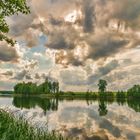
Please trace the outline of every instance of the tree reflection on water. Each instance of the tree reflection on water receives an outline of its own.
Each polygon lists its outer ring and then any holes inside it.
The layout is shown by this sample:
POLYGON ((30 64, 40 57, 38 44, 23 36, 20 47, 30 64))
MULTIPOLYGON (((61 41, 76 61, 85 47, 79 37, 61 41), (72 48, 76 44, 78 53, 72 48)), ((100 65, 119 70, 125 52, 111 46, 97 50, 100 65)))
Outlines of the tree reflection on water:
MULTIPOLYGON (((24 108, 29 109, 37 107, 37 106, 41 108, 44 112, 45 115, 47 111, 56 111, 58 110, 59 102, 65 99, 54 98, 48 99, 50 98, 33 97, 27 96, 23 96, 19 97, 17 96, 13 98, 13 102, 12 102, 15 107, 23 109, 24 108)), ((98 100, 98 111, 100 116, 104 116, 107 115, 108 111, 108 109, 107 109, 109 104, 111 104, 115 102, 117 102, 118 105, 122 106, 127 104, 130 108, 134 109, 136 112, 140 112, 140 104, 139 100, 132 100, 130 99, 126 100, 125 98, 117 99, 111 98, 113 99, 109 98, 111 99, 97 99, 99 100, 92 99, 94 100, 90 99, 85 99, 87 103, 87 105, 89 105, 93 103, 93 102, 97 102, 98 100)))

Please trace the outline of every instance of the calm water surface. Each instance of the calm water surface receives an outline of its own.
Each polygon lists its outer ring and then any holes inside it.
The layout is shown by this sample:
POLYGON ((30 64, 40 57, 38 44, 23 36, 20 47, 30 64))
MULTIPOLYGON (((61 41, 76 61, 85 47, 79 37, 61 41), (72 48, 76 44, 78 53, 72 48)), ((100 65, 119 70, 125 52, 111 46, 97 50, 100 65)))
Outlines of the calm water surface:
POLYGON ((140 101, 128 101, 122 100, 112 101, 114 100, 106 101, 102 100, 98 101, 92 100, 71 100, 45 99, 37 97, 13 97, 15 98, 9 97, 0 97, 0 107, 12 112, 17 116, 22 116, 35 126, 42 128, 46 128, 51 131, 54 130, 59 132, 66 136, 76 138, 90 140, 100 137, 101 138, 97 140, 140 140, 140 101))

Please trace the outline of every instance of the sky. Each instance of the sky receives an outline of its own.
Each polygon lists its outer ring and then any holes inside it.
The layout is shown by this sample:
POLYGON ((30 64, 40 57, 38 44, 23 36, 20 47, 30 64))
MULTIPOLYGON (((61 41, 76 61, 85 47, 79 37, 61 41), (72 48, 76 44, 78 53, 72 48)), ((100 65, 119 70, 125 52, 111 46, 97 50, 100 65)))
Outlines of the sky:
POLYGON ((135 84, 140 84, 140 45, 140 1, 136 0, 61 0, 27 0, 28 5, 30 6, 31 12, 29 15, 20 14, 11 16, 6 19, 10 29, 8 35, 17 41, 16 45, 13 47, 4 42, 0 42, 0 90, 12 90, 15 84, 23 81, 28 82, 32 81, 38 84, 42 82, 47 78, 53 81, 59 81, 61 90, 68 91, 83 91, 92 90, 96 91, 98 89, 97 85, 99 79, 105 79, 108 83, 107 90, 126 90, 135 84))

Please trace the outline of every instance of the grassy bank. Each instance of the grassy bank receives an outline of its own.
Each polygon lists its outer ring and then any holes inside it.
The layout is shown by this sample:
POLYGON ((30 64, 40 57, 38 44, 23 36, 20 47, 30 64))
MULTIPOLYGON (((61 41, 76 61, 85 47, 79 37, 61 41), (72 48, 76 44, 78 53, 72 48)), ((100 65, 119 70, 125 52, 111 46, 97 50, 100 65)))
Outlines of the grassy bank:
POLYGON ((27 121, 20 119, 15 118, 12 114, 10 114, 3 110, 0 110, 0 139, 3 140, 66 140, 66 138, 63 138, 60 134, 56 134, 52 132, 51 133, 44 131, 41 130, 33 127, 29 125, 27 121))

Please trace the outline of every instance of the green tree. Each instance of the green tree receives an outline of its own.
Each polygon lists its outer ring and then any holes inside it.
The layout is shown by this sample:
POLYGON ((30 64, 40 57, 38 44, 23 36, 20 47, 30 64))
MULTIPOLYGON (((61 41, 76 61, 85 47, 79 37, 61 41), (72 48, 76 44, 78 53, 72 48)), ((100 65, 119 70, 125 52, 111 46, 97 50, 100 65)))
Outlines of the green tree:
POLYGON ((43 94, 54 93, 58 93, 59 91, 59 83, 57 82, 52 82, 48 80, 44 80, 46 81, 38 86, 37 87, 36 83, 28 82, 29 83, 22 82, 24 83, 19 83, 14 86, 14 93, 19 94, 27 95, 39 93, 37 94, 43 94))
POLYGON ((98 109, 100 117, 101 116, 105 116, 108 112, 106 103, 102 100, 99 102, 99 108, 98 109))
POLYGON ((49 93, 52 93, 53 91, 53 87, 51 81, 48 82, 49 93))
POLYGON ((59 93, 59 82, 56 82, 56 93, 59 93))
POLYGON ((102 79, 100 79, 98 84, 99 90, 99 92, 105 92, 107 84, 107 81, 102 79))
POLYGON ((56 93, 56 82, 52 82, 52 92, 55 93, 56 93))
POLYGON ((7 24, 5 19, 7 18, 5 17, 8 17, 12 15, 20 13, 27 14, 30 12, 29 8, 26 3, 26 0, 0 0, 0 41, 6 40, 5 41, 8 43, 12 45, 16 44, 15 43, 12 39, 8 38, 6 34, 9 32, 9 28, 8 24, 7 24))
POLYGON ((127 94, 128 97, 135 98, 140 98, 140 85, 134 85, 132 88, 128 89, 127 94))

